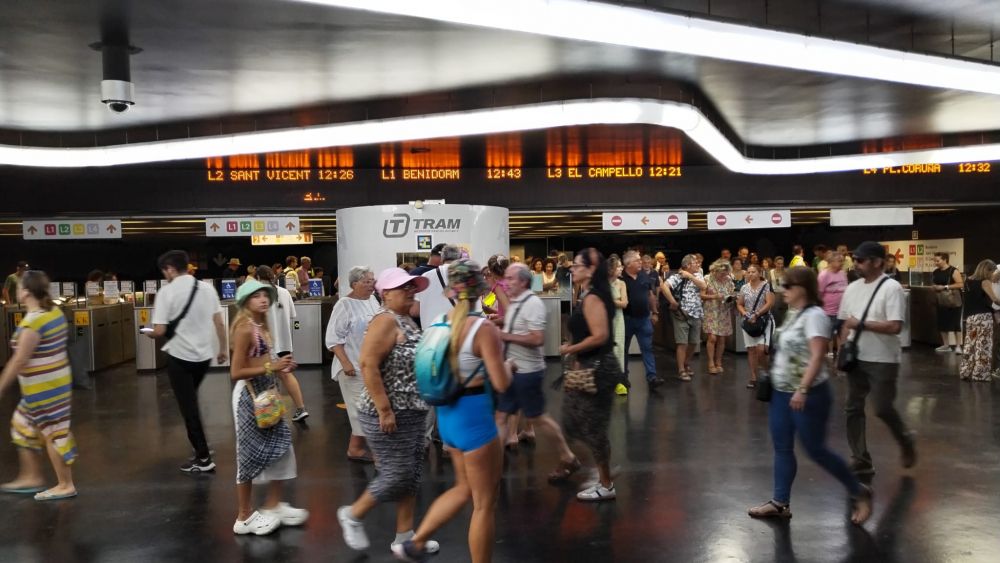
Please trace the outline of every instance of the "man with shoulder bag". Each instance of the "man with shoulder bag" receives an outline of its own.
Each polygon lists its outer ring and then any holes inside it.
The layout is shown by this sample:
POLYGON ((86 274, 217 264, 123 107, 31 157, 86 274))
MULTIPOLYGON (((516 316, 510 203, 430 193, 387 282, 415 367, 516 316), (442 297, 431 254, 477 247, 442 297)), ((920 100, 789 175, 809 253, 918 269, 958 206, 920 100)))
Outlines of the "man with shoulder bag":
POLYGON ((704 312, 701 291, 707 287, 706 282, 696 274, 700 266, 695 255, 689 254, 682 257, 681 268, 665 282, 661 287, 670 304, 676 349, 676 358, 679 380, 690 381, 693 374, 690 363, 701 337, 704 312))
POLYGON ((848 374, 849 388, 846 404, 847 436, 852 453, 851 469, 858 475, 874 475, 874 465, 867 447, 865 405, 866 398, 871 394, 877 416, 886 423, 901 449, 901 461, 904 468, 913 467, 917 458, 913 436, 894 406, 901 355, 901 344, 898 336, 902 329, 905 316, 905 295, 900 284, 884 274, 885 248, 877 242, 865 241, 853 252, 856 268, 861 278, 849 284, 843 296, 838 315, 844 322, 839 336, 841 348, 837 366, 848 374))
POLYGON ((188 438, 194 451, 194 457, 182 466, 180 471, 192 473, 213 471, 215 467, 203 429, 198 402, 198 389, 214 357, 220 365, 227 360, 226 334, 217 293, 212 285, 198 280, 187 273, 188 254, 180 250, 171 250, 159 257, 158 265, 163 275, 170 283, 157 294, 152 319, 153 331, 146 335, 152 338, 166 338, 162 350, 167 353, 167 373, 186 427, 188 438))

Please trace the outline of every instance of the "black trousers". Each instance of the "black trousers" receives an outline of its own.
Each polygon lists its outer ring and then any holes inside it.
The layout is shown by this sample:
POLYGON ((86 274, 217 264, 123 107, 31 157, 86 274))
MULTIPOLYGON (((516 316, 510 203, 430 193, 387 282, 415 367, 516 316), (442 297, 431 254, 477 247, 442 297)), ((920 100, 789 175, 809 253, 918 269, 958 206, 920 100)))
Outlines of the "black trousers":
POLYGON ((198 389, 210 365, 210 360, 199 362, 190 362, 168 355, 167 366, 167 371, 179 408, 184 420, 189 440, 199 460, 211 457, 202 424, 198 400, 198 389))

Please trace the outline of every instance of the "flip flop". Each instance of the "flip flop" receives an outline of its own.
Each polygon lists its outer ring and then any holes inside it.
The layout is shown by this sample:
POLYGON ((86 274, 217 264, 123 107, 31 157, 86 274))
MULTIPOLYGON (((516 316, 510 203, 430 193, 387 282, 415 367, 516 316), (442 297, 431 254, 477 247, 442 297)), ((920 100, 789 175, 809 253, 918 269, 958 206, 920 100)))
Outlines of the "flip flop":
POLYGON ((4 487, 0 487, 0 492, 12 494, 33 494, 41 492, 47 489, 43 486, 37 486, 35 487, 24 487, 20 488, 4 487))
POLYGON ((76 497, 78 494, 76 490, 71 493, 61 494, 55 494, 44 491, 46 492, 41 492, 35 495, 34 498, 37 501, 48 501, 68 499, 76 497))

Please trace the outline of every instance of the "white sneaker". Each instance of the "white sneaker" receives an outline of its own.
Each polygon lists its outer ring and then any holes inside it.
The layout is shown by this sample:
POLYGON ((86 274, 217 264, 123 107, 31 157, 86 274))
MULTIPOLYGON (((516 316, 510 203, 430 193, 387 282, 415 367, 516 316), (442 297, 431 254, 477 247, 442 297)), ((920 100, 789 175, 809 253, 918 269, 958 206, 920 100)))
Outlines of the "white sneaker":
POLYGON ((287 503, 281 502, 273 509, 268 509, 260 508, 259 513, 266 516, 271 516, 279 519, 281 524, 285 526, 298 526, 304 524, 309 516, 308 510, 292 507, 287 503))
MULTIPOLYGON (((439 542, 433 540, 429 540, 425 542, 424 550, 428 554, 436 554, 440 551, 440 547, 439 542)), ((394 542, 390 544, 390 550, 395 551, 399 548, 396 546, 401 546, 402 542, 398 543, 394 542)))
POLYGON ((351 515, 351 505, 340 507, 337 511, 337 517, 343 531, 344 542, 352 549, 359 551, 369 548, 370 544, 364 529, 362 522, 355 520, 351 515))
POLYGON ((935 352, 942 353, 947 352, 951 352, 953 348, 949 345, 942 345, 935 349, 935 352))
POLYGON ((956 346, 954 349, 954 353, 958 355, 963 355, 963 347, 961 346, 956 346))
POLYGON ((599 501, 612 500, 616 498, 616 493, 613 483, 610 488, 606 488, 599 483, 578 493, 577 496, 578 500, 585 501, 599 501))
POLYGON ((254 534, 255 535, 264 535, 269 534, 276 530, 281 524, 281 520, 273 515, 263 514, 256 510, 250 517, 242 521, 238 520, 234 523, 233 532, 238 535, 254 534))

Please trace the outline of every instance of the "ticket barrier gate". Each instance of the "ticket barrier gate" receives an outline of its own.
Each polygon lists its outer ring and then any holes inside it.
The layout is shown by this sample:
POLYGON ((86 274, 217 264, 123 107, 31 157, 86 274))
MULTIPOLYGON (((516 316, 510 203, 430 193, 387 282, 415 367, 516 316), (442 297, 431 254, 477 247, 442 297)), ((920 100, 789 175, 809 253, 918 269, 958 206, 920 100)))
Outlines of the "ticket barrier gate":
POLYGON ((298 365, 309 365, 322 364, 324 359, 323 334, 325 327, 322 322, 323 316, 323 307, 331 300, 319 298, 310 298, 295 302, 296 318, 291 320, 292 328, 292 335, 293 357, 298 365))
POLYGON ((70 309, 76 342, 72 346, 81 346, 81 366, 88 371, 98 371, 131 360, 135 357, 135 343, 133 336, 136 330, 133 315, 134 305, 127 304, 99 305, 70 309))
POLYGON ((137 371, 149 371, 158 370, 164 367, 166 363, 166 354, 160 350, 162 343, 139 332, 140 328, 153 328, 152 317, 153 307, 134 307, 133 318, 134 329, 133 333, 136 364, 137 371))

